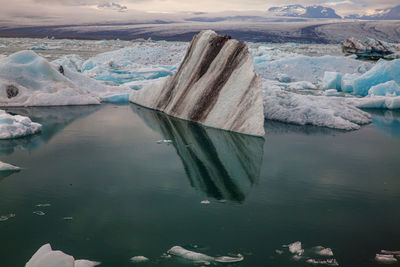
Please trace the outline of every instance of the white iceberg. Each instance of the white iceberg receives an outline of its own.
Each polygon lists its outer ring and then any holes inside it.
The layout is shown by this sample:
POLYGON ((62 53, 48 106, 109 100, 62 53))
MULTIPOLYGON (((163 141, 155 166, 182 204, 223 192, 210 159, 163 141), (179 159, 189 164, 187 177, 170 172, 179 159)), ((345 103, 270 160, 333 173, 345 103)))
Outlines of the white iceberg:
POLYGON ((340 90, 341 88, 341 74, 337 72, 325 72, 324 75, 322 83, 322 87, 324 90, 333 89, 340 90))
POLYGON ((235 257, 227 256, 215 257, 209 256, 205 254, 200 253, 191 251, 183 248, 184 247, 179 246, 175 246, 166 252, 168 253, 168 254, 186 259, 187 260, 200 263, 210 263, 214 262, 225 263, 231 263, 243 261, 244 257, 240 254, 239 254, 235 257))
POLYGON ((389 61, 381 60, 371 69, 358 78, 353 81, 354 93, 361 96, 366 96, 371 88, 372 87, 379 84, 385 83, 389 81, 394 81, 398 84, 400 84, 400 59, 389 61))
POLYGON ((93 267, 101 263, 87 260, 76 260, 71 256, 66 254, 61 251, 56 251, 52 250, 50 244, 46 244, 41 247, 37 251, 26 264, 25 267, 93 267))
POLYGON ((347 73, 343 75, 341 81, 341 91, 347 93, 353 93, 354 89, 353 83, 359 76, 360 78, 360 74, 351 74, 347 73))
POLYGON ((149 259, 147 257, 143 256, 135 256, 130 259, 132 263, 141 263, 149 261, 149 259))
POLYGON ((125 102, 130 89, 122 86, 108 86, 74 71, 66 67, 63 74, 58 71, 59 66, 50 64, 48 61, 31 51, 21 51, 0 60, 0 106, 47 106, 70 105, 76 105, 99 104, 102 99, 106 100, 108 98, 115 95, 125 95, 125 102))
POLYGON ((368 94, 368 95, 383 96, 399 96, 400 94, 400 86, 394 81, 393 80, 373 86, 369 89, 368 94))
POLYGON ((13 115, 9 114, 3 110, 0 110, 0 139, 7 139, 23 137, 29 135, 35 134, 41 131, 42 125, 38 123, 32 122, 28 117, 17 115, 13 115))
POLYGON ((332 256, 334 255, 332 249, 323 247, 324 246, 317 246, 313 248, 314 253, 318 254, 316 255, 325 256, 332 256))
POLYGON ((0 171, 17 171, 21 170, 21 168, 10 164, 6 163, 0 161, 0 171))
POLYGON ((292 243, 288 245, 287 245, 289 250, 292 254, 296 254, 300 256, 301 255, 304 253, 304 249, 302 249, 302 243, 299 241, 295 241, 297 242, 292 243))
POLYGON ((365 96, 367 97, 355 98, 343 98, 343 100, 349 104, 359 108, 378 109, 400 109, 400 96, 365 96))
POLYGON ((350 103, 343 97, 335 97, 323 96, 305 95, 297 94, 281 90, 275 87, 270 87, 266 81, 264 89, 264 114, 266 119, 275 120, 302 125, 313 125, 345 130, 352 130, 359 129, 361 125, 371 123, 371 116, 367 113, 355 107, 354 102, 350 103))
POLYGON ((395 255, 381 254, 376 254, 375 259, 377 262, 387 264, 392 264, 397 262, 398 260, 393 256, 395 255))

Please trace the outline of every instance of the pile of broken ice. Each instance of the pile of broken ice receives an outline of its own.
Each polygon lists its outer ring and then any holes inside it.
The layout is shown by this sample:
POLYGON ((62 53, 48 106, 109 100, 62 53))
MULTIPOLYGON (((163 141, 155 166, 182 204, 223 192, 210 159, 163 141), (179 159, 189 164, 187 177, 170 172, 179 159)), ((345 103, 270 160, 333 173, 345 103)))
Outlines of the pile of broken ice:
MULTIPOLYGON (((351 57, 326 55, 322 56, 312 56, 290 52, 280 51, 279 47, 264 45, 249 44, 254 64, 254 70, 262 79, 262 94, 265 119, 269 119, 304 125, 308 124, 347 130, 357 129, 362 125, 371 122, 370 115, 358 108, 400 109, 400 59, 391 61, 381 60, 375 64, 357 60, 351 57)), ((76 55, 64 56, 50 63, 32 51, 22 51, 6 57, 0 57, 0 106, 45 106, 98 104, 105 101, 120 102, 128 102, 129 94, 134 90, 140 90, 143 86, 156 87, 177 72, 179 66, 183 59, 188 44, 177 42, 147 42, 143 43, 132 43, 130 47, 100 54, 86 60, 76 55), (63 66, 64 74, 59 72, 59 66, 63 66)), ((218 106, 225 107, 230 101, 229 97, 219 98, 218 106)))

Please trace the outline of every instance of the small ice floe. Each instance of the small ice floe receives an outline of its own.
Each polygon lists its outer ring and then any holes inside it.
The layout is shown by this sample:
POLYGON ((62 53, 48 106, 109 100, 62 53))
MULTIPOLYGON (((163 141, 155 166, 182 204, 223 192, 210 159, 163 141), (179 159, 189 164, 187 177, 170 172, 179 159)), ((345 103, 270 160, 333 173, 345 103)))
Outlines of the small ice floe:
POLYGON ((33 215, 34 214, 41 216, 45 215, 46 214, 42 211, 33 211, 33 215))
POLYGON ((10 218, 12 218, 16 216, 15 214, 11 213, 12 214, 4 215, 0 216, 0 222, 3 221, 5 221, 9 219, 10 218))
POLYGON ((188 250, 180 246, 175 246, 166 252, 169 254, 174 256, 183 258, 187 260, 199 263, 209 264, 213 262, 226 263, 231 263, 243 261, 244 257, 240 254, 239 254, 235 257, 228 256, 214 257, 204 254, 188 250))
POLYGON ((100 262, 91 261, 87 260, 76 260, 71 256, 66 254, 61 251, 56 251, 52 250, 50 244, 45 244, 36 251, 36 252, 26 264, 25 267, 42 267, 47 266, 68 267, 72 266, 79 267, 93 267, 100 264, 100 262))
POLYGON ((168 259, 172 257, 170 254, 164 253, 161 255, 161 258, 168 259))
POLYGON ((284 253, 284 252, 285 251, 276 249, 275 252, 276 254, 280 255, 284 253))
POLYGON ((130 259, 132 263, 141 263, 149 261, 149 259, 147 257, 143 256, 135 256, 130 259))
POLYGON ((6 163, 0 161, 0 171, 20 171, 21 169, 22 168, 6 163))
POLYGON ((173 141, 171 140, 159 140, 155 143, 160 144, 172 144, 173 141))
POLYGON ((73 220, 73 217, 63 217, 63 220, 73 220))
POLYGON ((210 201, 208 200, 204 200, 199 203, 206 205, 210 204, 210 201))
POLYGON ((317 254, 317 255, 324 256, 332 256, 334 255, 332 250, 330 248, 326 248, 322 246, 317 246, 312 248, 313 252, 317 254))
POLYGON ((36 207, 48 207, 52 205, 48 203, 42 203, 44 204, 41 203, 39 204, 37 204, 36 207))
POLYGON ((395 255, 383 254, 376 254, 375 260, 380 263, 387 264, 392 264, 397 262, 397 259, 393 256, 395 255))
POLYGON ((396 255, 400 256, 400 251, 393 251, 385 250, 381 250, 381 252, 379 253, 383 254, 396 255))
POLYGON ((287 246, 289 250, 292 254, 295 254, 294 259, 295 257, 298 258, 295 256, 300 256, 304 253, 304 249, 302 249, 302 243, 299 241, 292 243, 288 245, 287 246))
POLYGON ((309 259, 305 261, 307 262, 307 263, 315 265, 322 265, 335 266, 339 266, 339 265, 336 259, 317 260, 315 259, 309 259))
MULTIPOLYGON (((24 116, 16 115, 12 115, 3 110, 0 110, 0 139, 9 139, 22 137, 35 134, 41 131, 42 125, 38 123, 32 122, 30 118, 24 116)), ((8 95, 8 99, 12 98, 18 94, 18 88, 13 85, 4 85, 0 78, 0 88, 5 87, 6 94, 8 95)))

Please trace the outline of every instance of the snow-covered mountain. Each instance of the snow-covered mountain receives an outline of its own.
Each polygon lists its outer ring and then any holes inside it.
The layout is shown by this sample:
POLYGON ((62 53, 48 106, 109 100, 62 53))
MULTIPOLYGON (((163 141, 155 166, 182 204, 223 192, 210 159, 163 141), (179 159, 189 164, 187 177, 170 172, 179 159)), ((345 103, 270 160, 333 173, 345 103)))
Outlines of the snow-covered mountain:
POLYGON ((355 19, 374 20, 400 20, 400 5, 391 8, 381 9, 377 9, 373 14, 365 15, 361 15, 355 14, 347 16, 344 18, 351 19, 355 19))
POLYGON ((278 7, 271 7, 268 11, 272 14, 278 16, 298 17, 311 18, 341 18, 340 16, 336 14, 335 10, 331 8, 317 5, 304 7, 304 6, 297 4, 293 4, 295 5, 290 5, 278 7))

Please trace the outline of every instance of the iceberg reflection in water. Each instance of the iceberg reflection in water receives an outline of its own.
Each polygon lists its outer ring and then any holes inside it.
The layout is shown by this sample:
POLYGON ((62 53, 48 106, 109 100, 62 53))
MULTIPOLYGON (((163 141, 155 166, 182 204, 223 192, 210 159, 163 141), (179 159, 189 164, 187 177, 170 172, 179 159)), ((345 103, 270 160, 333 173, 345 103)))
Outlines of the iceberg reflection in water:
POLYGON ((191 186, 204 192, 207 196, 212 197, 218 200, 227 200, 239 202, 244 201, 245 197, 252 185, 258 182, 263 155, 264 138, 256 137, 205 127, 195 123, 186 121, 169 116, 163 113, 131 104, 132 110, 141 117, 148 126, 162 135, 165 140, 172 140, 172 143, 181 159, 190 182, 191 186))
POLYGON ((16 148, 32 150, 48 142, 56 135, 75 120, 85 117, 99 110, 101 106, 97 105, 89 105, 87 106, 68 106, 46 107, 26 107, 4 108, 8 113, 30 117, 29 118, 34 122, 42 123, 42 129, 41 133, 21 138, 5 140, 0 140, 0 154, 8 155, 13 153, 16 148))

